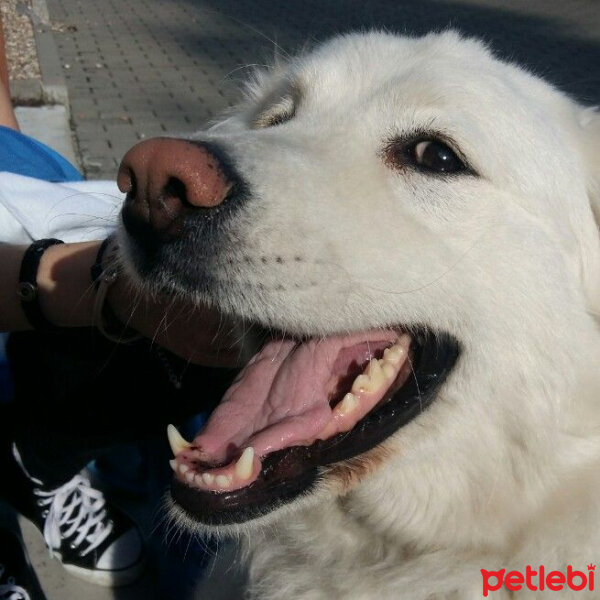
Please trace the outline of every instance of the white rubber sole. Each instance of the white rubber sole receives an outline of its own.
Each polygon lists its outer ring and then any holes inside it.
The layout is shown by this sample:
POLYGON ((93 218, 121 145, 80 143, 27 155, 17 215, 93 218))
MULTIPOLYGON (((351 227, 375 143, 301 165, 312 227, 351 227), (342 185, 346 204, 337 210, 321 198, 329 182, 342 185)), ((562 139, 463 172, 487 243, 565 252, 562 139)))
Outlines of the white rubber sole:
MULTIPOLYGON (((65 570, 78 579, 103 587, 118 587, 130 584, 137 580, 143 572, 147 562, 143 560, 130 567, 118 571, 92 570, 67 564, 61 563, 65 570)), ((59 553, 53 553, 59 558, 59 553)))
MULTIPOLYGON (((63 563, 61 553, 55 551, 51 554, 62 566, 65 570, 75 577, 81 580, 103 587, 118 587, 128 585, 134 582, 141 576, 145 569, 146 565, 146 558, 144 557, 137 563, 127 568, 118 571, 96 570, 85 569, 80 567, 63 563)), ((34 536, 40 540, 43 545, 47 548, 43 535, 34 523, 30 520, 23 516, 19 516, 19 520, 28 525, 34 536)))

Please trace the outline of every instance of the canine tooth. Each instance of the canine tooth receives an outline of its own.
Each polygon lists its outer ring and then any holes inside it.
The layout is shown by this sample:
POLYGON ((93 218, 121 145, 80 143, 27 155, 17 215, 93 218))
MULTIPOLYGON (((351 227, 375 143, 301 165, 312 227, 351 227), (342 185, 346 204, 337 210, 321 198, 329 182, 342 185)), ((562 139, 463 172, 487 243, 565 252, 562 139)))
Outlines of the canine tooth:
POLYGON ((391 363, 387 362, 383 362, 382 367, 383 372, 386 378, 389 379, 395 376, 397 372, 395 368, 391 363))
POLYGON ((173 459, 169 461, 169 464, 173 471, 176 471, 177 469, 177 463, 175 459, 173 459))
POLYGON ((235 466, 235 472, 237 476, 241 479, 246 480, 250 479, 253 471, 254 459, 254 449, 250 446, 245 449, 242 453, 235 466))
POLYGON ((335 407, 335 412, 338 414, 345 415, 355 410, 358 405, 358 400, 355 395, 351 393, 347 393, 343 398, 341 402, 335 407))
POLYGON ((185 475, 186 480, 190 483, 192 483, 193 482, 195 477, 195 473, 191 470, 189 470, 185 475))
POLYGON ((191 444, 187 442, 175 427, 170 423, 167 428, 167 434, 170 446, 173 453, 176 456, 181 452, 190 448, 191 444))
POLYGON ((197 473, 196 473, 194 477, 194 482, 196 486, 201 486, 203 481, 202 478, 201 474, 197 473))
POLYGON ((206 485, 210 485, 214 482, 215 476, 209 473, 202 473, 202 480, 206 485))
POLYGON ((362 391, 368 391, 371 384, 370 378, 364 374, 360 374, 354 381, 352 387, 352 393, 358 393, 362 391))
POLYGON ((190 469, 191 468, 187 465, 182 463, 182 464, 179 465, 178 469, 181 474, 181 475, 185 475, 190 469))
POLYGON ((230 482, 228 477, 224 475, 219 475, 215 477, 215 482, 219 487, 223 488, 227 488, 230 486, 230 482))

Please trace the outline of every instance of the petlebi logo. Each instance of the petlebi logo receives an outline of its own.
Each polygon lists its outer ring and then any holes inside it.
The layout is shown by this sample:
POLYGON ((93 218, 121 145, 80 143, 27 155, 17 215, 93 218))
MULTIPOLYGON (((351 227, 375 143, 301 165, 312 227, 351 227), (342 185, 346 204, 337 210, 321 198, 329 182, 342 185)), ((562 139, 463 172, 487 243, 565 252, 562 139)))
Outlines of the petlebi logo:
POLYGON ((504 569, 493 571, 481 570, 484 597, 488 597, 489 593, 500 589, 504 586, 508 591, 519 591, 525 588, 532 591, 554 591, 558 592, 567 589, 575 591, 593 591, 595 584, 595 571, 596 565, 590 563, 587 567, 587 572, 576 570, 570 565, 567 566, 566 572, 553 570, 548 572, 542 564, 536 570, 528 564, 524 573, 516 570, 508 571, 504 569))

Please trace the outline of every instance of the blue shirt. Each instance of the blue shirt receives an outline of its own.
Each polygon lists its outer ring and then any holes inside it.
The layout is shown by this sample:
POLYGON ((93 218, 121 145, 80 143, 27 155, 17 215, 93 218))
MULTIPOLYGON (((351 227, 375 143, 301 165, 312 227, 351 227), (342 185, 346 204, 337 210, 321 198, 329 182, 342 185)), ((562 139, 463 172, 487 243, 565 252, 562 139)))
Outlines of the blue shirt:
POLYGON ((73 165, 58 153, 39 141, 7 127, 0 126, 0 170, 52 182, 80 181, 84 178, 73 165))

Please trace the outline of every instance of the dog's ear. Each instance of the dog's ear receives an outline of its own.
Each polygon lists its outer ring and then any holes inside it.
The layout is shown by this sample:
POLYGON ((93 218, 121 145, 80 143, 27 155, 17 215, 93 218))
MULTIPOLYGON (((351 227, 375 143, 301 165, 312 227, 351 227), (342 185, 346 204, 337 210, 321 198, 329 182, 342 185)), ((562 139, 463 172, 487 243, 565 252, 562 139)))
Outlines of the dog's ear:
MULTIPOLYGON (((592 213, 596 223, 595 237, 592 241, 594 247, 589 249, 591 253, 590 260, 597 268, 600 257, 593 255, 600 252, 600 112, 597 107, 583 109, 579 115, 579 122, 582 129, 583 154, 587 176, 586 187, 592 213)), ((584 274, 586 291, 591 303, 591 309, 600 315, 600 269, 596 268, 590 273, 584 274)))

